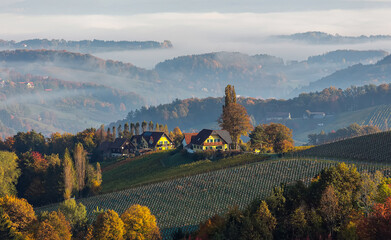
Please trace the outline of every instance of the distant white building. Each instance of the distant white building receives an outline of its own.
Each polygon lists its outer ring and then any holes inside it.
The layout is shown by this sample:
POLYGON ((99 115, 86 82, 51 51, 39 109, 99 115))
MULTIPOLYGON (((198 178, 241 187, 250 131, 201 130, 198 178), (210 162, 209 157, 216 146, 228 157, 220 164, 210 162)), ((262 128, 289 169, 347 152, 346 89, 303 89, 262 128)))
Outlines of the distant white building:
POLYGON ((291 114, 288 112, 269 112, 267 113, 266 114, 266 121, 281 120, 291 119, 291 114))
POLYGON ((304 112, 303 117, 305 119, 321 119, 325 118, 326 114, 327 113, 321 112, 311 112, 308 110, 304 112))

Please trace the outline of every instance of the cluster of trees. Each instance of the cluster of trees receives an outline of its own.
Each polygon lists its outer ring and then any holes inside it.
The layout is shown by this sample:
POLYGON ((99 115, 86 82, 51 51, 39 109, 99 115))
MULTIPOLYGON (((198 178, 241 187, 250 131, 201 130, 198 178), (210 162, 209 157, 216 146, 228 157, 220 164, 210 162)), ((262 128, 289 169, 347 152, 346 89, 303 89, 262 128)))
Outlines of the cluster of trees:
POLYGON ((274 189, 270 196, 262 200, 256 200, 243 210, 233 207, 225 215, 216 215, 201 224, 198 232, 193 234, 198 239, 336 239, 391 239, 390 225, 391 221, 391 179, 385 177, 379 172, 371 173, 365 172, 361 174, 357 172, 356 167, 343 164, 325 169, 312 180, 311 184, 307 187, 302 181, 292 185, 283 185, 274 189))
POLYGON ((85 152, 82 145, 78 143, 73 151, 73 158, 66 148, 64 156, 61 159, 58 154, 45 155, 35 151, 28 151, 18 156, 14 153, 6 151, 0 151, 0 170, 2 173, 0 176, 0 196, 15 195, 26 199, 35 206, 38 206, 61 201, 69 198, 73 196, 84 196, 99 193, 102 181, 101 169, 98 162, 95 167, 87 161, 85 152))
POLYGON ((309 141, 309 145, 319 145, 336 141, 354 137, 366 135, 380 132, 379 128, 375 126, 361 126, 356 123, 352 124, 347 127, 339 129, 326 134, 323 130, 320 134, 309 134, 308 137, 309 141))
POLYGON ((135 135, 139 135, 146 131, 160 131, 164 132, 169 135, 169 136, 174 142, 177 147, 181 144, 184 137, 179 127, 174 127, 173 131, 169 131, 167 124, 163 125, 158 123, 154 124, 151 120, 148 124, 145 120, 141 124, 138 122, 129 124, 127 121, 122 128, 121 123, 117 127, 112 125, 112 128, 108 128, 105 132, 103 124, 99 130, 99 134, 101 135, 101 139, 108 141, 114 141, 117 137, 122 138, 130 138, 135 135))
POLYGON ((294 142, 292 138, 292 130, 288 128, 282 124, 276 123, 272 123, 268 124, 261 124, 255 127, 255 129, 249 134, 250 139, 249 143, 250 149, 254 150, 257 149, 264 153, 283 153, 291 151, 294 149, 294 142))
MULTIPOLYGON (((329 114, 334 114, 362 109, 383 104, 389 104, 391 100, 391 84, 383 84, 378 86, 373 85, 369 85, 358 87, 353 86, 344 90, 333 87, 327 88, 320 92, 302 93, 297 97, 287 100, 244 98, 238 98, 237 102, 246 108, 251 118, 259 122, 264 120, 267 113, 278 112, 290 112, 293 118, 301 118, 306 110, 319 111, 329 114)), ((130 122, 143 121, 143 119, 153 119, 160 122, 166 122, 170 128, 177 126, 183 129, 192 129, 193 126, 213 122, 219 117, 222 105, 224 105, 224 98, 210 98, 200 99, 192 98, 194 99, 176 100, 169 104, 164 104, 147 108, 145 107, 130 112, 125 120, 117 122, 117 125, 126 122, 130 122)))
POLYGON ((88 129, 75 135, 54 133, 49 138, 45 138, 42 134, 34 131, 24 133, 20 132, 16 135, 0 142, 0 155, 0 170, 5 173, 1 175, 0 190, 0 196, 15 194, 20 197, 27 199, 29 203, 38 206, 61 201, 74 196, 78 197, 96 194, 100 191, 102 181, 101 168, 99 162, 93 165, 96 148, 101 140, 99 132, 94 129, 88 129))
POLYGON ((134 205, 130 207, 120 216, 114 210, 107 210, 105 211, 97 209, 95 212, 95 219, 88 219, 85 206, 80 203, 78 205, 74 199, 70 199, 61 203, 57 211, 47 212, 42 212, 37 216, 32 207, 26 200, 10 196, 0 197, 0 239, 55 239, 68 240, 73 239, 88 240, 92 239, 107 240, 113 239, 122 240, 138 240, 142 239, 155 240, 161 239, 159 228, 157 226, 155 217, 146 206, 134 205))

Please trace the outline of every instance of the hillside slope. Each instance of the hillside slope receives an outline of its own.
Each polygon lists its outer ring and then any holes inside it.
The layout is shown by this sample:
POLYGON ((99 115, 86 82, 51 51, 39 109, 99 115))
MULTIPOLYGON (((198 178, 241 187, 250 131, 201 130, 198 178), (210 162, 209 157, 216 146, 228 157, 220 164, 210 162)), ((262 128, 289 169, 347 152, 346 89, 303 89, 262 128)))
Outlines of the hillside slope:
POLYGON ((91 83, 82 83, 70 82, 46 77, 20 74, 12 71, 0 70, 0 137, 4 137, 15 134, 19 131, 28 131, 33 129, 46 135, 55 132, 72 132, 81 131, 92 126, 97 127, 104 123, 110 122, 117 118, 122 118, 129 110, 137 108, 144 104, 143 98, 134 93, 129 93, 121 91, 108 87, 91 83))
POLYGON ((372 162, 390 162, 391 150, 391 131, 383 132, 369 135, 352 138, 318 146, 309 149, 301 152, 298 152, 297 155, 302 156, 312 156, 333 158, 348 159, 360 160, 372 162))
POLYGON ((13 41, 6 41, 0 39, 0 49, 22 49, 35 50, 39 49, 56 50, 64 50, 84 53, 103 52, 111 51, 138 50, 158 48, 172 48, 172 45, 170 41, 166 40, 164 42, 148 41, 111 41, 95 40, 70 41, 55 39, 50 40, 46 39, 32 39, 24 40, 19 42, 13 41))
POLYGON ((338 70, 340 70, 358 63, 366 64, 375 62, 385 57, 388 53, 384 51, 365 51, 339 50, 317 56, 313 56, 304 61, 297 61, 285 62, 280 58, 262 54, 251 56, 241 53, 223 52, 219 52, 196 55, 182 56, 162 62, 156 65, 155 70, 165 82, 170 81, 170 83, 179 84, 195 91, 205 91, 209 93, 209 96, 221 96, 224 91, 224 87, 228 84, 233 84, 240 95, 267 98, 277 98, 286 97, 295 88, 304 85, 331 74, 338 70))
MULTIPOLYGON (((283 159, 266 161, 215 171, 134 188, 79 200, 87 207, 88 215, 92 217, 92 211, 99 207, 99 209, 113 209, 120 214, 130 206, 134 204, 139 204, 147 206, 151 209, 152 214, 156 215, 158 224, 162 231, 164 238, 168 239, 174 228, 186 226, 194 226, 214 215, 225 212, 231 206, 236 205, 243 208, 256 198, 268 196, 273 188, 283 183, 289 184, 301 180, 307 183, 324 168, 338 164, 338 161, 325 161, 301 159, 283 159)), ((356 163, 359 171, 367 170, 372 171, 376 170, 389 171, 391 167, 376 164, 356 163)), ((56 204, 38 209, 40 211, 57 209, 56 204)))
POLYGON ((316 81, 309 84, 310 85, 294 91, 293 94, 297 94, 303 92, 314 91, 318 91, 321 89, 332 86, 339 88, 347 88, 353 85, 355 86, 359 86, 371 84, 374 84, 378 85, 384 83, 390 83, 391 79, 391 54, 375 64, 364 65, 362 64, 358 64, 336 72, 328 76, 316 81))
MULTIPOLYGON (((355 87, 344 90, 333 88, 327 88, 320 92, 306 93, 294 98, 287 100, 275 100, 273 99, 265 100, 250 98, 238 98, 238 102, 246 107, 249 114, 253 119, 256 124, 262 123, 266 123, 266 115, 269 113, 280 112, 290 112, 293 119, 280 121, 293 130, 294 139, 300 144, 306 144, 308 134, 313 133, 318 133, 323 130, 327 132, 348 126, 353 123, 364 124, 374 124, 385 130, 385 119, 389 119, 390 115, 387 112, 387 107, 391 100, 391 84, 376 86, 371 85, 360 87, 355 87), (303 119, 303 113, 307 110, 318 112, 325 112, 328 116, 324 119, 303 119), (381 116, 375 117, 380 114, 381 116)), ((126 118, 110 125, 110 126, 133 122, 152 121, 155 123, 167 124, 170 130, 177 126, 187 132, 198 131, 204 128, 217 128, 217 120, 221 113, 221 108, 223 104, 222 98, 207 98, 205 99, 193 99, 177 100, 169 104, 164 104, 147 108, 142 108, 136 111, 131 111, 126 118)))

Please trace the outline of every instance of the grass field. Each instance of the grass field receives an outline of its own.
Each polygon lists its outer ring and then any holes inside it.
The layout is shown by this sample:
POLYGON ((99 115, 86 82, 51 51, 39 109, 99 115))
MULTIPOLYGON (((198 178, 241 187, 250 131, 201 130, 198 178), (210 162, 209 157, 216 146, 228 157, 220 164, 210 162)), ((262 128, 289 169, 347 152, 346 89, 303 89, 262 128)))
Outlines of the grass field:
MULTIPOLYGON (((139 204, 148 206, 156 217, 165 239, 169 239, 170 234, 178 227, 189 226, 193 227, 216 213, 222 213, 227 210, 229 206, 237 205, 243 208, 255 198, 268 196, 273 188, 281 183, 293 183, 298 180, 302 180, 307 183, 324 168, 338 164, 341 161, 306 159, 274 159, 251 163, 240 166, 218 170, 151 184, 79 200, 87 207, 89 217, 92 217, 92 211, 98 207, 102 209, 112 209, 121 214, 125 209, 134 204, 139 204)), ((356 165, 359 171, 367 170, 369 171, 380 170, 389 174, 391 166, 374 163, 357 162, 356 165)), ((208 165, 213 165, 213 162, 201 161, 194 165, 184 167, 183 171, 194 173, 196 166, 203 168, 208 165)), ((38 211, 49 210, 55 210, 57 206, 52 205, 38 209, 38 211)), ((150 158, 149 161, 154 162, 156 158, 150 158)), ((151 174, 149 178, 153 179, 151 174)))
POLYGON ((368 161, 379 162, 384 162, 391 163, 391 131, 387 131, 369 135, 357 137, 314 147, 294 154, 300 156, 312 156, 332 158, 347 159, 368 161))
POLYGON ((379 127, 382 130, 386 130, 390 128, 391 124, 391 105, 382 105, 355 111, 341 113, 333 116, 330 115, 323 119, 307 119, 297 118, 290 120, 285 120, 281 122, 286 125, 293 130, 293 136, 296 145, 300 145, 308 143, 308 135, 315 133, 319 134, 323 129, 326 133, 346 127, 353 123, 356 123, 360 125, 371 125, 379 127))
MULTIPOLYGON (((112 192, 137 186, 182 177, 235 166, 253 162, 266 160, 267 156, 248 154, 244 154, 216 161, 204 160, 194 162, 190 156, 177 151, 171 151, 167 152, 160 152, 136 158, 112 169, 109 164, 105 164, 103 170, 103 184, 102 192, 112 192), (111 169, 106 172, 105 169, 111 169)), ((119 164, 118 162, 112 164, 119 164)))

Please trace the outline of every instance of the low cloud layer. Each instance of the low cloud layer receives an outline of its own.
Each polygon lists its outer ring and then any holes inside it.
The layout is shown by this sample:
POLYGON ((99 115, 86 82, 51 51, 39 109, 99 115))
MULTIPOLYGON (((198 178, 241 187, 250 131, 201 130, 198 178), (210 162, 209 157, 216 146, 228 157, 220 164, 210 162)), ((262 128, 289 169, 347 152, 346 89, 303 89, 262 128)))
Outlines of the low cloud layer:
MULTIPOLYGON (((267 37, 271 35, 313 31, 323 31, 328 33, 355 36, 364 35, 390 34, 391 24, 391 8, 377 9, 335 10, 263 13, 220 13, 216 12, 200 13, 163 13, 137 14, 125 16, 103 15, 42 15, 0 14, 0 38, 10 40, 21 40, 31 38, 62 38, 68 40, 95 39, 112 40, 152 40, 161 41, 167 39, 172 41, 175 48, 171 51, 157 53, 153 52, 144 56, 149 63, 142 63, 141 66, 151 68, 158 62, 165 59, 181 55, 218 51, 238 51, 250 54, 267 53, 290 59, 303 59, 310 55, 322 53, 327 50, 334 50, 337 46, 314 46, 286 44, 278 44, 268 41, 267 37)), ((346 46, 338 46, 338 48, 371 49, 379 49, 390 50, 390 44, 369 43, 364 45, 346 46)), ((134 52, 134 57, 128 57, 129 61, 137 65, 138 53, 134 52)), ((116 58, 111 55, 102 55, 103 58, 116 58)))

